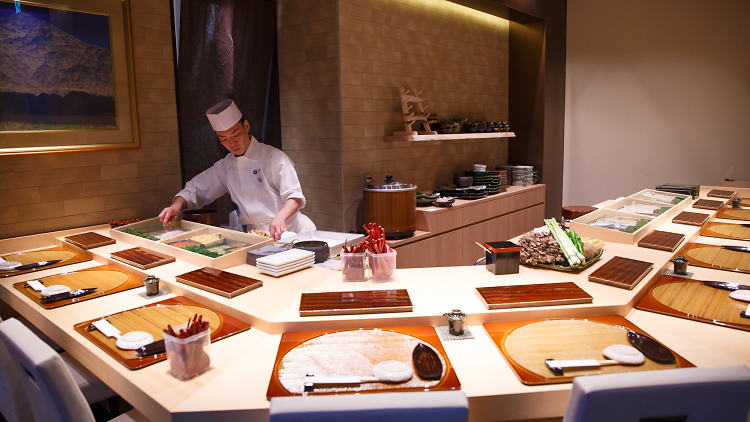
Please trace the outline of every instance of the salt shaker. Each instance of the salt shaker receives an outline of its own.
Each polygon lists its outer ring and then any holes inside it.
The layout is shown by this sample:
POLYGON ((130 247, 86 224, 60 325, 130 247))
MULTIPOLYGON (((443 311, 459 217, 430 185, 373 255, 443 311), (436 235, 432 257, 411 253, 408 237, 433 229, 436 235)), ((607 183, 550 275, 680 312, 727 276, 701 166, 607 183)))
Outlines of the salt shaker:
POLYGON ((449 321, 449 334, 456 336, 460 336, 464 334, 464 326, 466 315, 465 313, 462 313, 460 309, 453 309, 452 312, 443 314, 449 321))
POLYGON ((689 260, 682 256, 679 256, 669 261, 674 263, 674 273, 680 275, 686 275, 688 266, 689 260))
POLYGON ((144 278, 144 283, 146 287, 146 292, 147 296, 153 296, 159 294, 159 281, 160 279, 150 274, 145 280, 144 278))

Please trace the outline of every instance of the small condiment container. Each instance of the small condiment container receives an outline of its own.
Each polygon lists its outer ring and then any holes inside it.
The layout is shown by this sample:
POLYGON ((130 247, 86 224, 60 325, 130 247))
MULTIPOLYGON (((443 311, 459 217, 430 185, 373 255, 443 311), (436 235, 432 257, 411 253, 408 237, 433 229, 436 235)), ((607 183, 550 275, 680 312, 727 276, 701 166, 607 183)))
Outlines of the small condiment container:
MULTIPOLYGON (((193 336, 183 339, 164 333, 163 336, 168 361, 170 365, 170 374, 179 379, 185 381, 193 378, 210 369, 210 345, 211 341, 210 336, 211 329, 209 328, 193 336)), ((184 324, 175 328, 176 332, 188 325, 184 324)))
POLYGON ((680 275, 686 275, 688 266, 689 260, 682 256, 679 256, 669 261, 674 263, 674 273, 680 275))
POLYGON ((519 273, 520 253, 522 248, 514 243, 509 241, 503 241, 499 242, 487 242, 483 245, 486 249, 485 253, 486 257, 486 269, 496 275, 515 274, 519 273))
POLYGON ((144 280, 144 284, 146 288, 146 292, 147 296, 153 296, 159 294, 159 281, 160 279, 152 275, 150 275, 144 280))
POLYGON ((449 334, 456 336, 460 336, 464 334, 464 329, 466 314, 462 313, 460 309, 453 309, 452 312, 442 314, 449 320, 449 334))
POLYGON ((732 204, 733 208, 741 208, 741 205, 742 199, 738 197, 736 197, 732 199, 732 204))

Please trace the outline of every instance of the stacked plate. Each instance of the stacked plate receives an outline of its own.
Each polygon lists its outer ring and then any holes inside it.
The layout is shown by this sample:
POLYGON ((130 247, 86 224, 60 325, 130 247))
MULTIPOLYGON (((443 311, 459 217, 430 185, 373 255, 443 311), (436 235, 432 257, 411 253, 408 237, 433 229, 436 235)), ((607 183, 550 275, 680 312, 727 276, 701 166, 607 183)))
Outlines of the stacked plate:
POLYGON ((510 183, 509 184, 509 179, 508 170, 497 170, 500 175, 501 185, 501 191, 506 191, 510 183))
POLYGON ((473 186, 466 188, 459 188, 454 185, 449 185, 447 186, 439 186, 438 188, 441 196, 446 197, 453 197, 459 199, 464 199, 468 200, 479 199, 487 196, 487 190, 485 186, 473 186))
POLYGON ((507 191, 507 180, 505 185, 503 185, 503 174, 505 173, 507 178, 507 173, 503 172, 499 171, 490 171, 488 176, 489 180, 488 179, 487 186, 488 194, 491 195, 507 191))
POLYGON ((512 185, 517 186, 528 186, 533 184, 533 166, 514 166, 511 168, 512 178, 512 185))
POLYGON ((486 172, 486 168, 487 166, 483 164, 474 164, 473 170, 476 172, 486 172))
POLYGON ((312 266, 315 260, 315 252, 299 249, 292 249, 285 252, 278 253, 273 255, 256 259, 256 266, 260 272, 266 274, 278 277, 312 266))

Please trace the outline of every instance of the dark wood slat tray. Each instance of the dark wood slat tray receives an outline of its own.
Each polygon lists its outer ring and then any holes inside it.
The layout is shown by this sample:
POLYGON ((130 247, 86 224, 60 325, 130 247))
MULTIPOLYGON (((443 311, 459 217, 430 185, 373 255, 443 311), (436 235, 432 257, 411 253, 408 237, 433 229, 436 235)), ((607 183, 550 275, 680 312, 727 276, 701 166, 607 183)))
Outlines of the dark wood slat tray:
POLYGON ((179 275, 175 277, 176 280, 185 284, 213 293, 229 298, 237 296, 260 287, 263 285, 263 281, 252 278, 211 268, 205 267, 200 269, 179 275))
MULTIPOLYGON (((720 218, 734 220, 750 221, 750 209, 739 209, 728 207, 724 207, 718 210, 717 217, 720 218)), ((742 199, 742 207, 750 207, 750 199, 742 199)))
POLYGON ((86 250, 117 243, 114 239, 113 239, 94 232, 83 233, 64 237, 65 241, 86 250))
POLYGON ((111 258, 143 270, 170 263, 175 261, 175 257, 141 247, 135 247, 110 254, 111 258))
POLYGON ((724 205, 726 201, 713 200, 703 199, 698 199, 692 206, 694 208, 710 210, 717 210, 724 205))
POLYGON ((750 273, 750 253, 740 252, 724 249, 719 245, 713 245, 697 243, 689 243, 682 247, 678 255, 685 256, 689 261, 689 265, 730 271, 746 273, 750 273))
POLYGON ((443 366, 443 374, 439 380, 423 380, 415 373, 412 379, 403 383, 372 383, 316 388, 311 394, 332 394, 451 390, 460 389, 461 385, 457 376, 434 328, 430 326, 415 326, 336 331, 313 331, 287 332, 282 335, 267 393, 268 398, 303 394, 304 377, 308 372, 320 376, 372 376, 372 369, 375 364, 388 360, 397 360, 412 365, 412 349, 419 343, 423 343, 437 353, 443 366))
POLYGON ((697 226, 701 226, 710 218, 710 214, 696 213, 686 211, 682 211, 671 220, 673 223, 690 225, 697 226))
POLYGON ((604 264, 588 276, 589 281, 595 282, 625 289, 632 290, 645 275, 653 269, 653 263, 616 256, 604 264))
POLYGON ((155 342, 163 339, 163 331, 170 323, 173 327, 187 322, 196 313, 203 316, 204 321, 209 321, 211 332, 211 343, 250 329, 250 325, 205 305, 182 296, 178 296, 137 308, 79 323, 74 326, 75 330, 95 344, 120 363, 129 369, 134 370, 139 369, 166 359, 166 352, 139 358, 134 351, 117 349, 115 338, 106 337, 96 329, 89 331, 88 329, 92 322, 105 318, 124 334, 131 331, 144 331, 153 335, 155 342))
POLYGON ((41 293, 31 288, 24 282, 14 283, 14 287, 45 309, 51 309, 100 297, 143 286, 143 280, 139 277, 108 265, 104 265, 71 272, 58 274, 40 278, 39 281, 46 286, 57 285, 66 285, 72 290, 97 287, 97 290, 90 294, 76 298, 62 300, 44 305, 41 301, 41 293))
POLYGON ((19 262, 23 265, 44 261, 53 260, 61 260, 61 262, 43 267, 18 271, 14 270, 4 271, 0 270, 0 278, 5 278, 18 275, 41 271, 59 267, 92 260, 92 258, 62 246, 27 252, 15 253, 2 256, 6 261, 15 261, 19 262))
POLYGON ((341 292, 302 293, 299 311, 300 316, 342 315, 400 312, 412 312, 413 306, 407 289, 391 289, 389 290, 349 291, 341 292))
POLYGON ((700 280, 688 279, 681 277, 664 275, 649 289, 649 292, 634 306, 639 309, 711 324, 743 330, 750 331, 750 319, 740 317, 740 312, 747 310, 747 303, 735 300, 729 297, 730 291, 718 289, 704 285, 700 280))
POLYGON ((575 377, 592 375, 670 369, 695 366, 673 351, 677 363, 669 364, 660 364, 646 357, 646 362, 641 365, 616 365, 594 368, 566 369, 563 376, 556 376, 544 364, 545 359, 567 360, 582 359, 606 359, 602 353, 604 348, 613 344, 621 344, 630 345, 627 335, 627 329, 646 335, 648 334, 622 316, 609 315, 589 317, 539 320, 494 322, 484 324, 485 329, 520 381, 527 385, 540 385, 572 382, 575 377))
POLYGON ((744 227, 745 225, 728 223, 712 222, 704 227, 701 233, 701 236, 723 238, 741 240, 750 240, 750 224, 745 224, 749 227, 744 227))
POLYGON ((641 247, 665 251, 672 252, 684 241, 685 237, 683 234, 654 230, 639 241, 637 246, 641 247))
POLYGON ((561 283, 552 283, 521 285, 485 287, 476 288, 478 295, 488 309, 500 309, 525 307, 578 304, 585 303, 593 303, 593 298, 573 282, 563 282, 561 283))
POLYGON ((714 189, 707 193, 708 198, 709 197, 715 197, 719 198, 730 199, 734 196, 735 192, 734 191, 722 190, 714 189))

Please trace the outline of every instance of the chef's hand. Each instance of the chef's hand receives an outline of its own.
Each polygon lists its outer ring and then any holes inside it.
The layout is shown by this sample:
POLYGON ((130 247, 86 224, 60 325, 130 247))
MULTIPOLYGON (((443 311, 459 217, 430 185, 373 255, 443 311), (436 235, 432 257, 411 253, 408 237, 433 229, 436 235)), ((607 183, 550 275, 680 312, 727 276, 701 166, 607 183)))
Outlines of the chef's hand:
POLYGON ((277 241, 279 241, 282 235, 286 230, 285 220, 282 215, 277 215, 271 222, 269 229, 269 235, 277 241))
POLYGON ((178 196, 174 202, 171 206, 167 207, 160 213, 158 217, 164 226, 170 225, 177 217, 181 211, 183 209, 187 207, 187 203, 185 199, 178 196))

